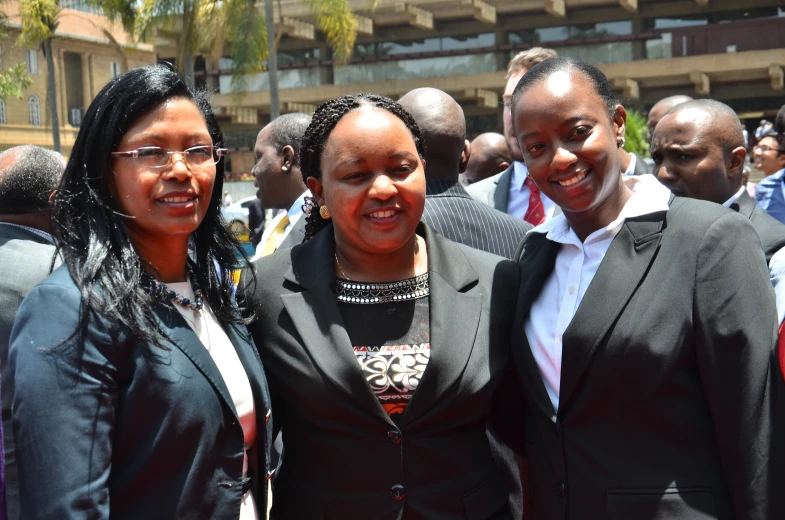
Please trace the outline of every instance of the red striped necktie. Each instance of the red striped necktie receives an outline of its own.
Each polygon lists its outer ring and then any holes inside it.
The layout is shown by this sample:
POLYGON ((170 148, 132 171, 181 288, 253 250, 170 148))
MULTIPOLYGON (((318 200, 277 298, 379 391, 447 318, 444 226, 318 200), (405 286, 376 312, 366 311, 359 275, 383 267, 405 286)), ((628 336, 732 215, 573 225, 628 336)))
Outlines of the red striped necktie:
POLYGON ((529 188, 530 192, 529 203, 528 208, 524 216, 524 220, 536 226, 545 222, 546 216, 539 189, 530 176, 527 176, 525 180, 525 185, 529 188))

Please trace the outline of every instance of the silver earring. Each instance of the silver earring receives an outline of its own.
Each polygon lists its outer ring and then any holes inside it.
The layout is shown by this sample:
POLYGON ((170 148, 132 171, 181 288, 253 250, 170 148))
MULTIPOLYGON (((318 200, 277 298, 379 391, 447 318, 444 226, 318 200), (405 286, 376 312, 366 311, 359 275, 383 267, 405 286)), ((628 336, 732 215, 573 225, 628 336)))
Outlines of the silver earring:
POLYGON ((617 148, 621 148, 625 145, 626 141, 624 137, 619 138, 621 139, 617 139, 617 148))

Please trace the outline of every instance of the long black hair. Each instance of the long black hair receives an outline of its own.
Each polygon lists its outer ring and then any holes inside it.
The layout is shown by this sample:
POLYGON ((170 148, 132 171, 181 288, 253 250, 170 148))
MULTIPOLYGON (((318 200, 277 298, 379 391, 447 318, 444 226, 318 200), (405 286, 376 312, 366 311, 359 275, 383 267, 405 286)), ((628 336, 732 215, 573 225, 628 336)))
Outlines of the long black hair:
MULTIPOLYGON (((425 142, 413 117, 400 105, 392 99, 381 95, 360 93, 352 95, 343 96, 326 102, 319 106, 315 112, 302 141, 300 164, 303 180, 306 184, 309 177, 321 179, 320 161, 327 141, 331 133, 340 120, 348 113, 362 106, 370 106, 388 111, 402 121, 411 133, 420 159, 425 161, 426 151, 425 142)), ((305 209, 306 229, 304 241, 308 240, 330 223, 330 219, 321 219, 315 199, 308 198, 305 209)))
MULTIPOLYGON (((129 237, 125 222, 110 191, 113 163, 112 152, 116 151, 124 134, 142 117, 171 99, 187 99, 193 101, 203 115, 214 146, 222 146, 223 138, 205 92, 190 90, 180 76, 167 65, 155 65, 136 68, 110 81, 99 93, 86 112, 53 204, 52 229, 65 264, 81 293, 80 323, 73 335, 84 332, 91 310, 112 323, 124 325, 137 337, 164 349, 166 338, 151 309, 155 302, 143 286, 142 274, 144 269, 129 237)), ((231 322, 243 321, 233 299, 232 271, 249 260, 227 227, 220 211, 224 169, 223 160, 216 164, 215 183, 206 216, 192 235, 192 252, 196 275, 207 302, 218 317, 231 322)))

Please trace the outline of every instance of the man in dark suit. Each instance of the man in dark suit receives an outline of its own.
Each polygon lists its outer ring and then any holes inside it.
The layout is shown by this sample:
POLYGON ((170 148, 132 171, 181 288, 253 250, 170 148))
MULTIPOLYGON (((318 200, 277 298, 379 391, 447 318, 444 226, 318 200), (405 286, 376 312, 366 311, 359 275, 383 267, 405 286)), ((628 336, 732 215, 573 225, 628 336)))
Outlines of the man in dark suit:
POLYGON ((258 135, 254 151, 256 163, 252 170, 258 190, 257 195, 263 207, 286 210, 277 215, 266 228, 256 249, 255 259, 269 254, 281 248, 292 247, 302 242, 305 231, 305 221, 302 209, 305 197, 311 196, 302 178, 299 162, 299 155, 302 138, 311 121, 311 116, 303 113, 290 113, 278 117, 262 129, 258 135))
POLYGON ((33 287, 50 273, 53 263, 55 248, 49 229, 49 198, 56 189, 65 167, 64 158, 58 153, 35 146, 27 145, 10 149, 0 154, 0 274, 0 366, 2 370, 2 402, 7 508, 9 520, 19 519, 19 500, 18 477, 11 414, 11 405, 14 389, 13 375, 8 368, 8 344, 17 310, 22 300, 33 287))
POLYGON ((427 151, 425 160, 426 202, 422 220, 447 238, 474 248, 511 258, 517 246, 532 226, 525 222, 488 207, 472 199, 458 181, 459 173, 465 170, 470 153, 470 144, 465 138, 465 117, 460 105, 450 96, 442 91, 431 88, 418 88, 400 98, 399 102, 414 118, 423 135, 427 151))
POLYGON ((773 254, 785 246, 785 226, 757 206, 742 183, 742 173, 746 158, 743 134, 737 115, 730 107, 718 101, 705 99, 682 103, 671 109, 658 123, 654 136, 652 154, 658 179, 676 195, 710 201, 726 206, 749 218, 758 235, 768 263, 773 254))
POLYGON ((527 71, 542 61, 556 56, 556 52, 550 49, 536 47, 517 54, 509 63, 505 88, 503 96, 504 106, 503 113, 504 133, 511 156, 514 161, 510 167, 503 172, 473 184, 466 189, 469 195, 476 200, 498 210, 535 225, 545 222, 560 212, 558 208, 549 198, 542 194, 529 177, 517 139, 513 133, 510 106, 513 92, 520 79, 525 75, 527 71), (537 211, 531 203, 534 196, 542 203, 541 211, 537 211))
POLYGON ((264 229, 265 219, 265 211, 260 200, 257 195, 257 198, 251 201, 248 207, 249 213, 248 222, 251 238, 251 243, 255 249, 261 241, 264 229))

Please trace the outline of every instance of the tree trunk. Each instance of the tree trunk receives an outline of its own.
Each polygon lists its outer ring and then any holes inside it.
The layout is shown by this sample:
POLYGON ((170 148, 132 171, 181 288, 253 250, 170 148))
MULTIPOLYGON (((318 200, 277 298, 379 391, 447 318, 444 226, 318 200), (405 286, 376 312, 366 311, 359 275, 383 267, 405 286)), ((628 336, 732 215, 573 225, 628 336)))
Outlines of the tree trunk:
POLYGON ((270 111, 271 121, 280 115, 280 102, 278 85, 277 66, 276 31, 273 16, 273 11, 272 0, 265 0, 265 18, 267 30, 268 64, 269 85, 270 97, 270 111))
POLYGON ((47 66, 47 95, 49 103, 52 128, 53 144, 54 151, 61 152, 58 111, 57 108, 57 95, 55 85, 55 78, 54 59, 52 49, 52 37, 43 41, 44 50, 47 66))
POLYGON ((184 1, 183 26, 183 36, 181 44, 183 47, 182 52, 183 62, 181 66, 186 84, 188 87, 193 89, 195 87, 194 64, 193 51, 194 43, 193 39, 195 19, 195 7, 190 0, 184 1))

